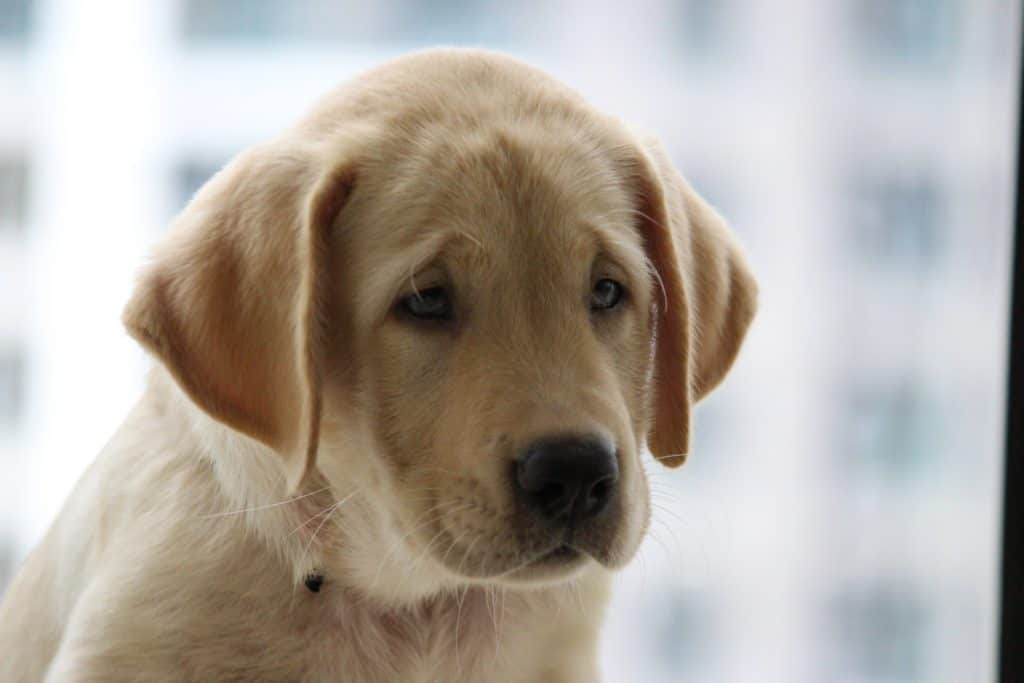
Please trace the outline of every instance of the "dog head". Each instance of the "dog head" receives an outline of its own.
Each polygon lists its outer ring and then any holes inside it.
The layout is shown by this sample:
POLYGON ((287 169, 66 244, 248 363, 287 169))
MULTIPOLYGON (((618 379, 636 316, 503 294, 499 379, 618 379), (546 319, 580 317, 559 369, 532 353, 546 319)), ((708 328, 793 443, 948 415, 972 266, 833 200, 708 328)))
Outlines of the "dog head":
POLYGON ((756 288, 747 264, 721 218, 688 187, 655 143, 641 140, 548 77, 511 59, 477 51, 446 50, 398 59, 342 87, 281 138, 242 154, 198 193, 143 276, 123 316, 129 332, 162 362, 191 399, 210 416, 276 451, 293 492, 315 471, 337 492, 354 490, 379 529, 437 573, 458 581, 525 583, 566 578, 591 562, 618 568, 634 554, 649 520, 648 492, 641 461, 644 444, 663 465, 679 466, 688 450, 690 406, 718 384, 731 366, 755 310, 756 288))

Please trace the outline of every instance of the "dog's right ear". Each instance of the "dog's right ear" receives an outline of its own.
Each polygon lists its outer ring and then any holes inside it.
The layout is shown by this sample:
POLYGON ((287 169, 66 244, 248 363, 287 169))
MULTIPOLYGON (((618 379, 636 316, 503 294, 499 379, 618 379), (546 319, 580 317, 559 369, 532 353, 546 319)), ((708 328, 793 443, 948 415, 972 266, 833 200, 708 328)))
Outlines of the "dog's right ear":
POLYGON ((326 155, 292 146, 286 152, 270 144, 244 153, 208 182, 178 218, 170 234, 141 275, 122 317, 129 333, 159 359, 190 398, 212 417, 274 449, 283 457, 289 489, 295 490, 315 460, 319 434, 321 399, 320 381, 329 240, 332 225, 354 186, 355 172, 353 164, 321 161, 326 155))
POLYGON ((656 278, 657 324, 655 351, 653 418, 647 444, 654 457, 665 466, 676 467, 684 462, 689 449, 691 407, 721 382, 733 363, 756 311, 758 288, 744 254, 724 220, 683 180, 657 142, 647 139, 632 162, 632 177, 637 187, 637 212, 645 248, 656 278))

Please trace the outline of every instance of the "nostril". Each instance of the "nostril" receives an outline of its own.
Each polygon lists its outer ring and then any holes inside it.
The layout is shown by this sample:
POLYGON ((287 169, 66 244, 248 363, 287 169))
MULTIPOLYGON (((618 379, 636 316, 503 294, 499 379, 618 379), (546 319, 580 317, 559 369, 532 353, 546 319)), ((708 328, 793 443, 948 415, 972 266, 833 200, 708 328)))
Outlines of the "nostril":
POLYGON ((538 496, 547 500, 555 500, 564 496, 566 492, 566 487, 560 483, 552 482, 547 482, 538 493, 538 496))
POLYGON ((592 486, 589 493, 589 498, 596 500, 602 500, 608 497, 608 495, 611 489, 612 481, 610 477, 599 481, 592 486))

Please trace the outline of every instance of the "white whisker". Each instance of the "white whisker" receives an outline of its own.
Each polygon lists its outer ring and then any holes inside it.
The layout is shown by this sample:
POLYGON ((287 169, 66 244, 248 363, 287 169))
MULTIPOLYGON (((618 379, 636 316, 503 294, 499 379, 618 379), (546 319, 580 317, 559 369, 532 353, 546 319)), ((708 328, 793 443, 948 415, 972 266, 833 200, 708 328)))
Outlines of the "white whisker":
POLYGON ((330 485, 315 491, 282 501, 270 504, 242 509, 209 514, 197 517, 203 519, 214 518, 241 514, 283 506, 321 493, 330 489, 330 485))
POLYGON ((304 562, 319 532, 336 511, 346 502, 359 492, 358 489, 353 491, 328 508, 326 514, 323 519, 314 531, 303 552, 302 560, 304 562))

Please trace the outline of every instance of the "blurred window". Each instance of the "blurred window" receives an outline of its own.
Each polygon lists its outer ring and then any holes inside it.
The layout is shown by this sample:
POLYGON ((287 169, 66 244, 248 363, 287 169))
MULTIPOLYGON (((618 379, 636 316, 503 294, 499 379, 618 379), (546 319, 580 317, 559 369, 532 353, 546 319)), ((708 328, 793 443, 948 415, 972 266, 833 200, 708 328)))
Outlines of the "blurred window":
POLYGON ((833 614, 835 646, 842 681, 870 681, 897 683, 929 680, 927 670, 928 634, 932 616, 910 585, 893 585, 880 581, 855 588, 838 598, 833 614))
POLYGON ((319 41, 345 39, 349 44, 365 43, 385 34, 391 40, 424 45, 465 40, 469 34, 479 41, 502 41, 509 37, 513 18, 521 16, 524 8, 515 3, 491 1, 458 0, 373 2, 304 0, 186 0, 182 30, 186 38, 193 40, 319 41))
POLYGON ((714 164, 703 161, 700 156, 688 155, 684 153, 673 154, 673 160, 682 174, 697 193, 723 216, 728 218, 731 227, 742 235, 745 226, 737 223, 737 217, 740 212, 739 189, 737 180, 729 175, 728 170, 722 169, 714 164))
POLYGON ((25 223, 27 202, 28 185, 27 178, 28 174, 26 162, 23 157, 0 157, 0 234, 19 232, 25 223))
POLYGON ((848 384, 840 423, 846 431, 845 448, 838 449, 836 454, 847 467, 855 469, 861 474, 895 482, 903 482, 920 474, 941 457, 946 433, 946 417, 939 402, 928 393, 923 383, 910 378, 888 378, 872 383, 854 381, 848 384))
POLYGON ((852 181, 849 198, 847 246, 861 261, 859 265, 868 270, 887 269, 918 275, 928 274, 940 260, 945 245, 946 211, 938 178, 930 171, 903 173, 894 169, 861 171, 852 181))
POLYGON ((680 29, 678 33, 678 44, 692 57, 713 57, 718 58, 730 52, 729 28, 735 20, 734 4, 733 0, 685 0, 678 3, 673 3, 680 29))
POLYGON ((262 40, 286 38, 321 38, 336 34, 344 34, 349 30, 358 30, 368 11, 358 9, 374 3, 358 3, 344 2, 330 3, 302 0, 186 0, 183 16, 183 31, 186 37, 193 39, 235 39, 262 40), (313 12, 316 16, 316 21, 309 21, 313 12))
POLYGON ((7 534, 0 534, 0 586, 6 586, 13 576, 15 564, 15 548, 7 534))
POLYGON ((221 168, 222 164, 196 160, 187 160, 180 163, 175 172, 176 198, 177 203, 173 208, 174 214, 181 210, 191 199, 198 190, 221 168))
POLYGON ((14 428, 23 411, 26 365, 26 357, 19 347, 0 349, 0 428, 9 429, 14 428))
POLYGON ((0 0, 0 42, 22 42, 27 40, 30 31, 32 2, 28 0, 0 0))
POLYGON ((654 655, 659 669, 665 674, 680 675, 696 675, 709 664, 714 639, 709 632, 713 625, 709 608, 704 599, 695 593, 669 585, 651 593, 658 598, 648 606, 647 615, 650 620, 649 628, 653 643, 654 655))
POLYGON ((863 59, 889 65, 900 63, 915 66, 938 66, 949 60, 956 47, 961 19, 958 0, 854 0, 849 3, 858 51, 863 59))

